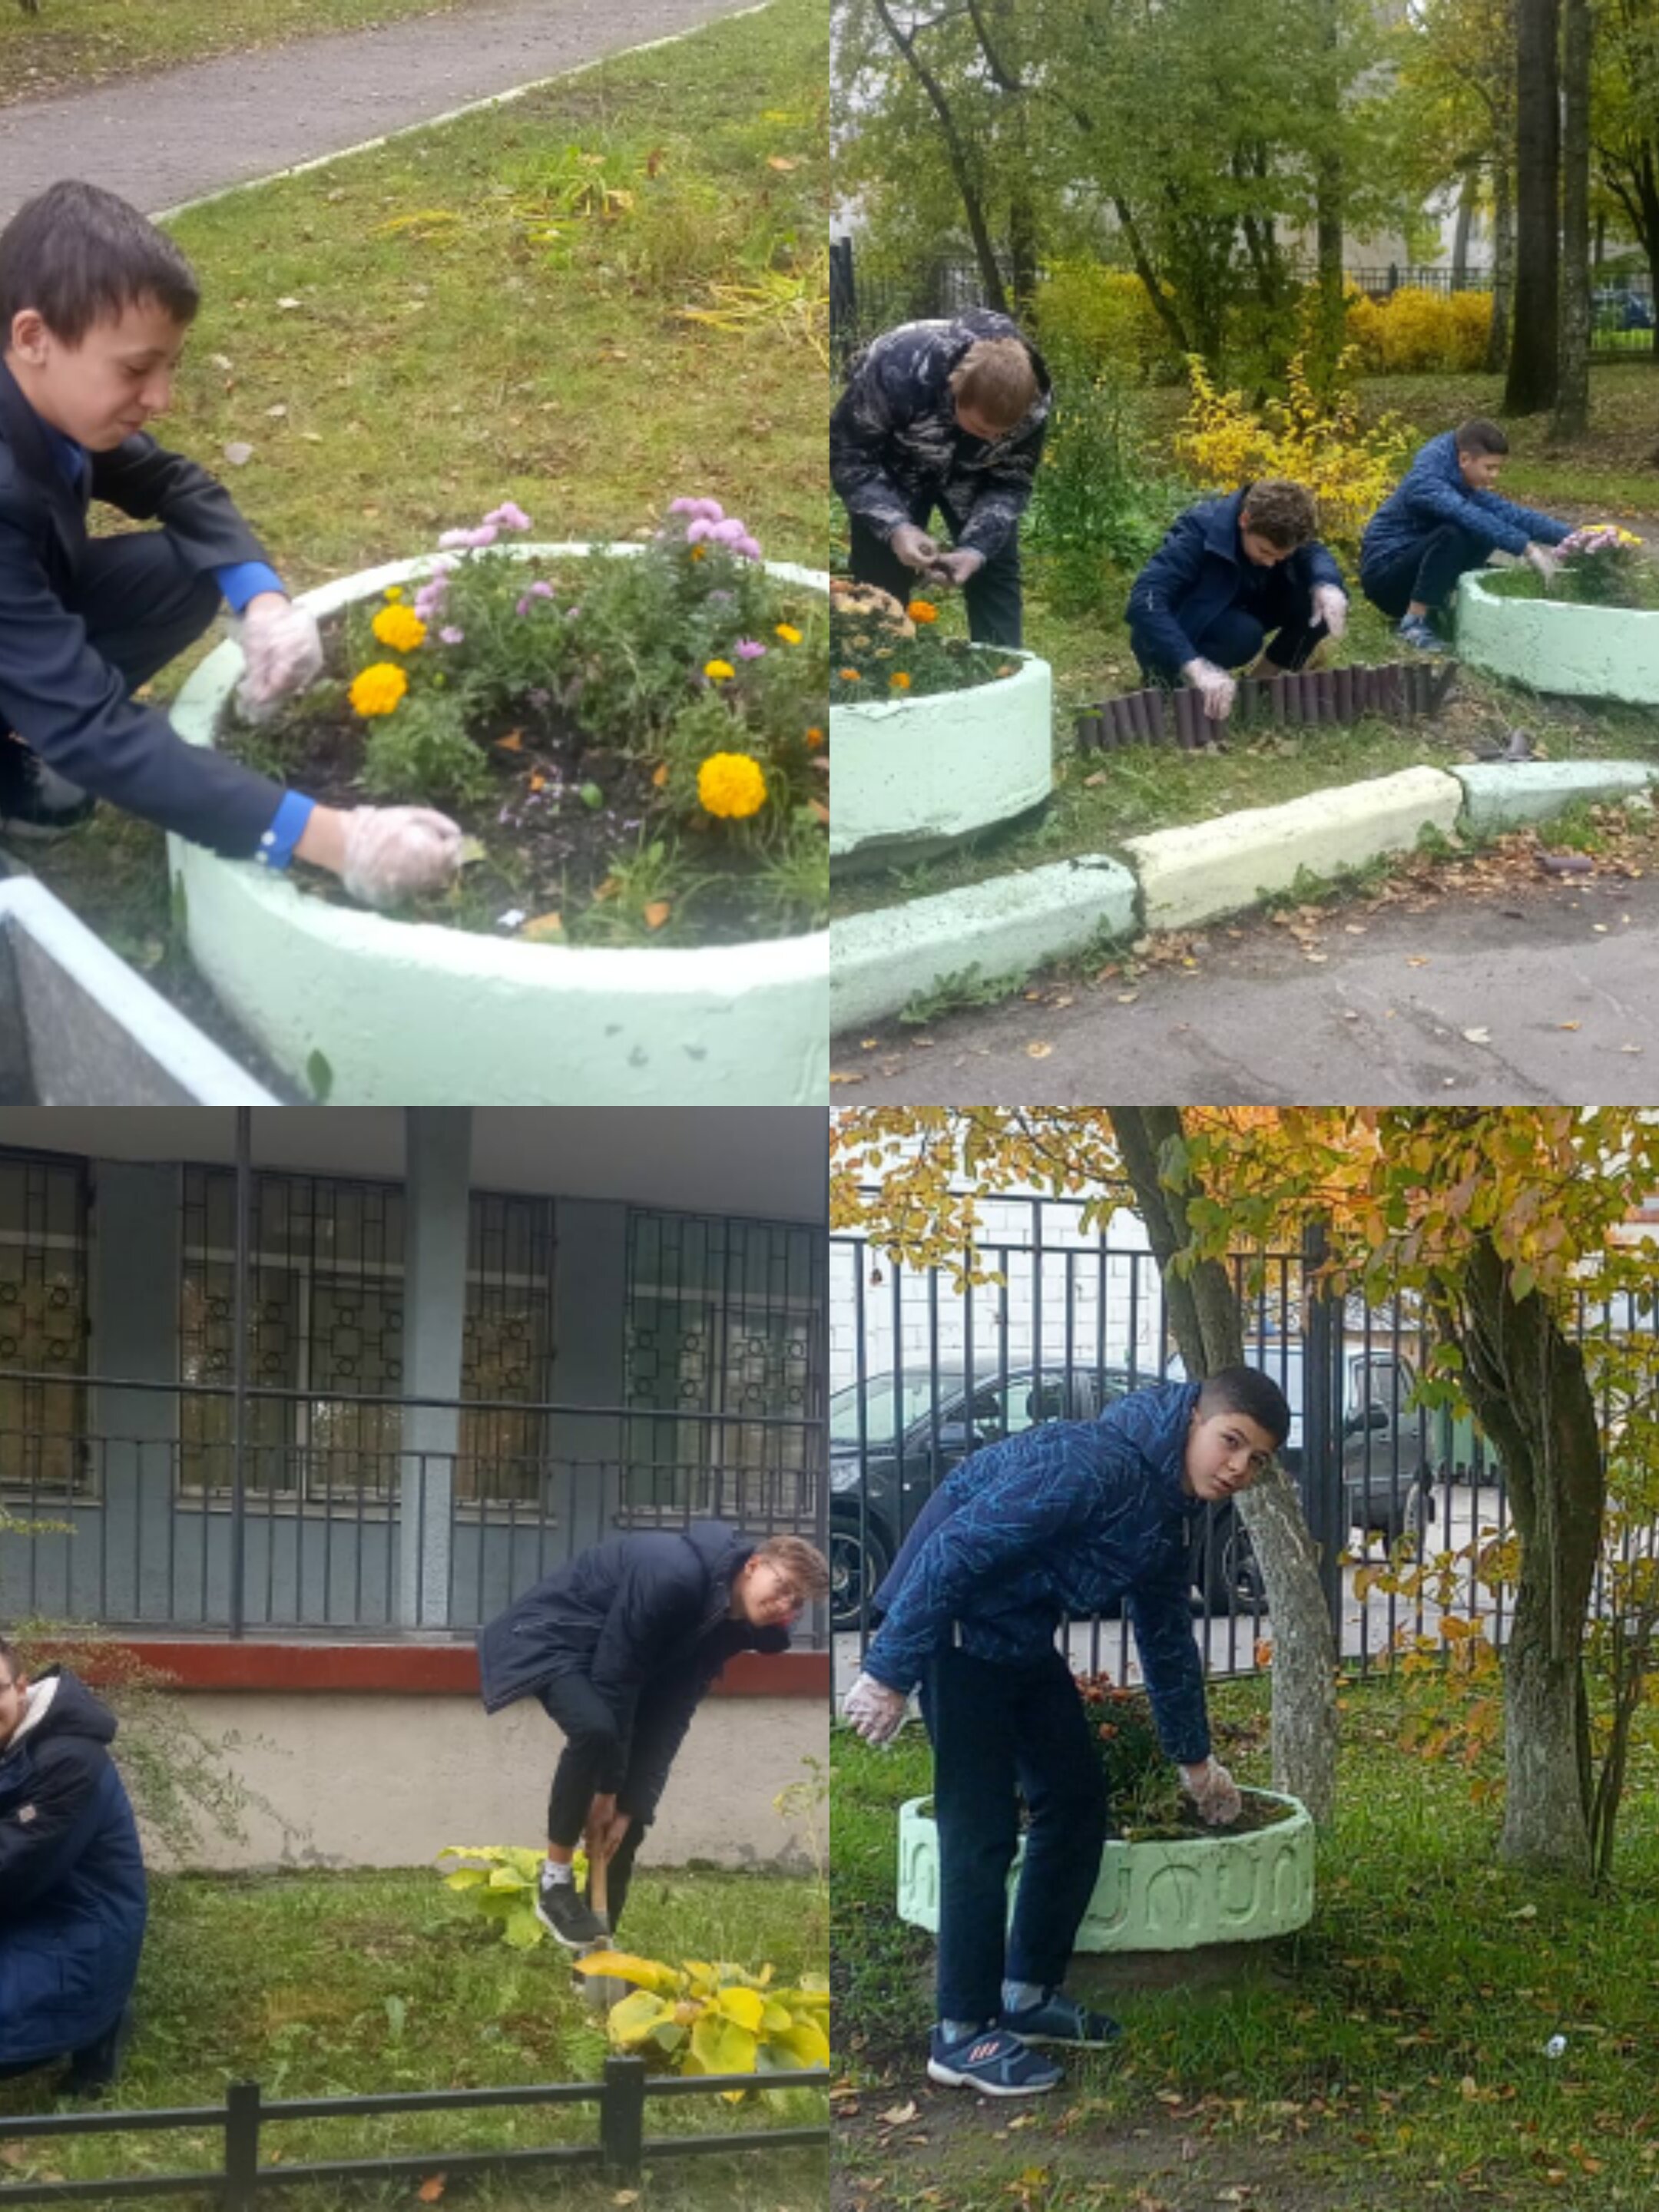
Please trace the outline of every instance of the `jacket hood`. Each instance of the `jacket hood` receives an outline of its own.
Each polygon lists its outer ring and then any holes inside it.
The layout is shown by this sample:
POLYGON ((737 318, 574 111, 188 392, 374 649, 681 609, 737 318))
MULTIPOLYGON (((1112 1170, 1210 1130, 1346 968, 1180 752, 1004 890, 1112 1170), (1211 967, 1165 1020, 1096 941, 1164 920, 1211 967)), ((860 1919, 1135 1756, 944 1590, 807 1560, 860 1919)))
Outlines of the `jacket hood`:
POLYGON ((756 1547, 754 1540, 743 1535, 733 1525, 716 1520, 691 1521, 678 1534, 692 1547, 712 1579, 728 1584, 756 1547))
POLYGON ((1164 1484, 1169 1504, 1184 1511, 1196 1504, 1182 1486, 1187 1437, 1201 1389, 1201 1383, 1169 1382, 1139 1389, 1109 1410, 1111 1429, 1134 1446, 1164 1484))
POLYGON ((37 1742, 49 1736, 76 1737, 106 1745, 114 1739, 118 1725, 112 1712, 73 1673, 54 1665, 30 1680, 22 1720, 0 1753, 1 1759, 25 1742, 37 1742))

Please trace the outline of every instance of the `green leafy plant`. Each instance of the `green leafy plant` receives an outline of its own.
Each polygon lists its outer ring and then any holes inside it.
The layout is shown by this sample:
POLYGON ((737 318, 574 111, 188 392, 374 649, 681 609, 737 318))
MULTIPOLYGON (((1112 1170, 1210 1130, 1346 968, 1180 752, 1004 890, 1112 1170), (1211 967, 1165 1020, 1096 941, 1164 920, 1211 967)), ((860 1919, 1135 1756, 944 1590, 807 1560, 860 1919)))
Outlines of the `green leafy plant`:
POLYGON ((363 783, 373 797, 406 802, 444 804, 486 797, 492 785, 486 757, 468 735, 464 694, 419 696, 409 701, 400 712, 371 728, 365 747, 363 783))
MULTIPOLYGON (((774 1989, 770 1965, 754 1974, 731 1962, 687 1960, 679 1967, 624 1954, 605 1951, 575 1961, 577 1972, 633 1983, 634 1992, 609 2009, 605 2027, 614 2048, 642 2056, 659 2070, 686 2075, 750 2074, 773 2075, 821 2067, 829 2063, 828 2018, 830 1996, 826 1979, 807 1974, 796 1987, 774 1989)), ((744 2093, 721 2093, 732 2102, 744 2093)))
MULTIPOLYGON (((1222 1832, 1204 1824, 1183 1794, 1176 1770, 1162 1748, 1149 1698, 1144 1690, 1117 1686, 1108 1674, 1102 1672, 1078 1675, 1077 1686, 1086 1709, 1091 1738, 1106 1784, 1114 1831, 1130 1842, 1186 1839, 1222 1832)), ((1246 1796, 1244 1811, 1228 1832, 1243 1832, 1289 1818, 1287 1808, 1246 1796)))
MULTIPOLYGON (((438 1855, 438 1868, 447 1888, 471 1898, 481 1914, 499 1926, 504 1942, 514 1949, 531 1949, 543 1942, 547 1932, 534 1912, 540 1870, 544 1854, 538 1849, 507 1846, 447 1846, 438 1855)), ((574 1863, 574 1879, 580 1884, 587 1872, 585 1856, 578 1850, 574 1863)))

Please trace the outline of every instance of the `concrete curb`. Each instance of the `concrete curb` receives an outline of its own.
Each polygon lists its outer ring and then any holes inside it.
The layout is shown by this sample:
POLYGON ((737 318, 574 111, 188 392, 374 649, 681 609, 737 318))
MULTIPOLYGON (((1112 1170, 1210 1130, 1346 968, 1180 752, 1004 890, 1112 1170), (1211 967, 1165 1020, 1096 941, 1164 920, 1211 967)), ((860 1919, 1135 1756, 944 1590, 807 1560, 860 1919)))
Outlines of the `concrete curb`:
POLYGON ((1304 867, 1322 874, 1358 866, 1382 854, 1410 851, 1425 826, 1480 836, 1546 820, 1577 804, 1624 800, 1659 784, 1659 768, 1635 761, 1466 764, 1449 772, 1425 767, 1125 842, 1133 870, 1105 855, 1083 856, 831 923, 831 1034, 872 1024, 945 981, 975 970, 981 980, 1018 975, 1097 940, 1129 942, 1147 930, 1186 927, 1253 907, 1263 892, 1287 889, 1304 867))
POLYGON ((895 1012, 945 978, 976 968, 982 979, 1019 974, 1100 938, 1131 938, 1139 933, 1136 880, 1127 869, 1105 856, 1087 856, 837 921, 830 930, 830 1030, 860 1026, 895 1012))

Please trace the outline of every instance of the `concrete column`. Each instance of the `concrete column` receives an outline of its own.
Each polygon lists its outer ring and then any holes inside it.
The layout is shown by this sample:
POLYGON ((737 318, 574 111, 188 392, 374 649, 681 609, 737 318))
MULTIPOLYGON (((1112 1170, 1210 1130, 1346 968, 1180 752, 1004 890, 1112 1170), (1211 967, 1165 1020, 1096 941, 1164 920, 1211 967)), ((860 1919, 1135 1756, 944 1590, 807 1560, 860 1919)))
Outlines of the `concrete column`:
MULTIPOLYGON (((471 1109, 413 1108, 405 1110, 405 1182, 404 1388, 412 1396, 458 1400, 461 1385, 468 1233, 471 1109)), ((441 1629, 448 1625, 454 1462, 459 1438, 459 1411, 452 1407, 405 1411, 403 1425, 405 1449, 400 1484, 399 1620, 405 1628, 441 1629)))
MULTIPOLYGON (((175 1512, 173 1456, 179 1432, 178 1400, 169 1393, 98 1389, 89 1393, 88 1420, 102 1509, 76 1512, 66 1613, 81 1619, 222 1623, 229 1618, 222 1546, 202 1559, 210 1518, 193 1510, 171 1526, 175 1512)), ((88 1365, 94 1374, 171 1383, 178 1380, 180 1286, 179 1169, 171 1164, 101 1161, 95 1164, 90 1230, 88 1365)))
MULTIPOLYGON (((554 1273, 554 1399, 562 1405, 615 1408, 622 1404, 623 1389, 628 1207, 619 1201, 560 1200, 556 1209, 554 1273)), ((612 1415, 565 1417, 556 1423, 547 1447, 552 1462, 552 1513, 563 1528, 555 1535, 559 1556, 567 1556, 609 1535, 620 1501, 620 1462, 623 1443, 623 1424, 612 1415)))

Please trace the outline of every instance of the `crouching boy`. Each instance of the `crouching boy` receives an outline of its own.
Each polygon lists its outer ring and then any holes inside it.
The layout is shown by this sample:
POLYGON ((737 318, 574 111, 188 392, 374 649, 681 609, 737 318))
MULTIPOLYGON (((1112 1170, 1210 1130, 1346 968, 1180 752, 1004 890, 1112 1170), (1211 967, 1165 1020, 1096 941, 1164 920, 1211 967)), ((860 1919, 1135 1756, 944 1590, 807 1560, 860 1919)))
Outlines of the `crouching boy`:
POLYGON ((551 1935, 574 1950, 598 1942, 608 1930, 574 1886, 573 1859, 578 1843, 607 1868, 609 1931, 614 1931, 626 1898, 635 1856, 695 1711, 729 1658, 744 1650, 781 1652, 789 1648, 789 1629, 808 1603, 828 1592, 829 1571, 822 1554, 800 1538, 781 1534, 757 1544, 726 1523, 707 1520, 679 1530, 621 1536, 583 1552, 531 1589, 478 1634, 483 1705, 491 1715, 525 1696, 536 1696, 566 1741, 550 1787, 547 1850, 536 1910, 551 1935))
POLYGON ((106 1748, 117 1731, 113 1716, 75 1675, 54 1666, 30 1681, 13 1646, 0 1639, 0 2075, 69 2059, 71 2092, 96 2091, 115 2079, 145 1928, 148 1897, 138 1837, 126 1792, 106 1748))
POLYGON ((1571 534, 1571 526, 1502 499, 1495 489, 1509 447, 1504 431, 1492 421, 1476 417, 1428 441, 1417 453, 1405 477, 1367 524, 1361 547, 1360 584, 1366 597, 1397 624, 1396 635, 1418 652, 1439 653, 1445 650, 1430 617, 1447 606, 1462 573, 1484 565, 1496 550, 1522 557, 1547 580, 1559 565, 1553 550, 1571 534))
POLYGON ((1105 2045, 1120 2029, 1064 1992, 1066 1967, 1099 1871, 1109 1808, 1083 1703, 1055 1633, 1065 1620, 1125 1601, 1161 1741, 1203 1818, 1225 1825, 1237 1817, 1241 1798, 1228 1772, 1211 1757, 1202 1663, 1193 1631, 1186 1516, 1203 1504, 1233 1498, 1255 1480, 1289 1431, 1289 1411, 1277 1384, 1256 1370, 1224 1369, 1202 1383, 1164 1383, 1127 1395, 1094 1422, 1049 1422, 968 1457, 933 1494, 876 1597, 886 1617, 844 1702, 847 1719, 870 1741, 885 1741, 897 1730, 916 1685, 933 1747, 939 1863, 938 2012, 927 2069, 933 2081, 1006 2098, 1050 2090, 1062 2076, 1032 2045, 1105 2045), (1006 1886, 1017 1845, 1019 1798, 1030 1814, 1025 1854, 1010 1924, 1006 1886))
POLYGON ((328 808, 212 749, 186 744, 160 710, 137 704, 133 693, 204 634, 225 606, 240 617, 244 707, 256 713, 312 683, 323 665, 315 618, 294 604, 227 490, 198 465, 155 444, 145 426, 164 410, 199 296, 193 272, 173 242, 124 201, 89 184, 60 182, 24 206, 0 234, 0 841, 49 839, 78 824, 100 798, 220 853, 282 869, 295 856, 338 874, 352 895, 379 906, 444 885, 459 864, 460 830, 425 808, 328 808), (91 537, 88 510, 94 499, 159 530, 91 537))
POLYGON ((1180 516, 1135 581, 1126 610, 1131 640, 1147 681, 1186 682, 1200 692, 1206 717, 1224 721, 1231 710, 1237 689, 1232 672, 1257 665, 1267 676, 1300 669, 1327 636, 1342 636, 1349 603, 1334 557, 1316 540, 1317 518, 1313 495, 1301 484, 1268 478, 1227 497, 1200 503, 1180 516))

